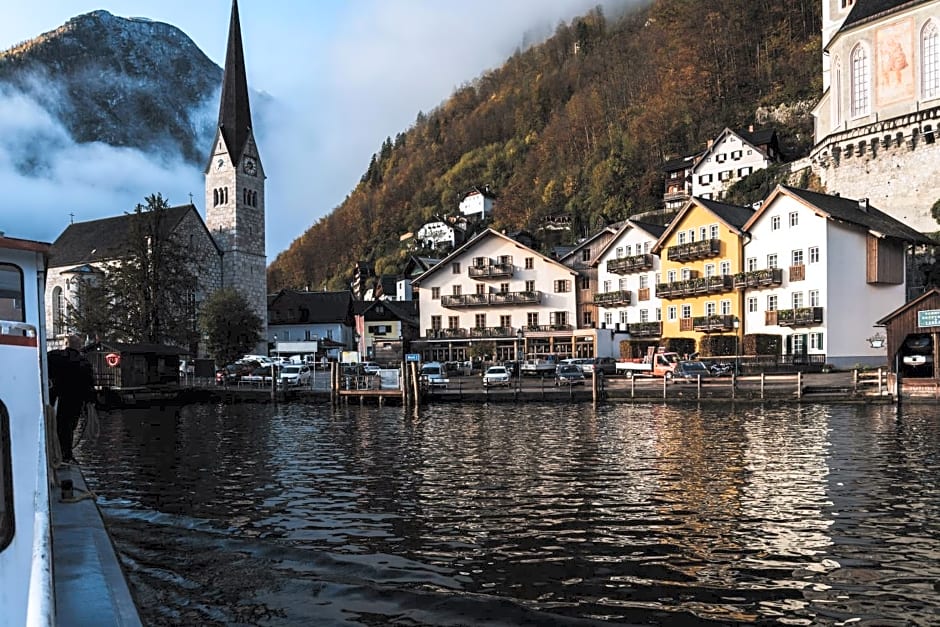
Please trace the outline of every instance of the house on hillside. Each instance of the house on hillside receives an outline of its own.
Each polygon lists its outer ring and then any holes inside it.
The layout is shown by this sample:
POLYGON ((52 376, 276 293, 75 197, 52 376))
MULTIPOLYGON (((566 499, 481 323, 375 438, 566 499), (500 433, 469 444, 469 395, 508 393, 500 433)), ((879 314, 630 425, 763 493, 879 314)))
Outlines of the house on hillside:
POLYGON ((667 160, 663 167, 665 178, 663 202, 666 210, 680 210, 692 195, 692 170, 703 153, 695 154, 667 160))
POLYGON ((744 248, 745 263, 742 275, 735 275, 735 287, 743 290, 746 307, 744 327, 747 333, 782 335, 783 354, 796 363, 828 363, 838 367, 851 367, 857 364, 879 366, 887 363, 884 347, 872 347, 868 340, 881 313, 904 305, 906 298, 906 250, 912 245, 933 243, 927 237, 872 206, 866 199, 855 200, 786 186, 778 186, 744 226, 749 236, 744 248))
POLYGON ((684 338, 694 340, 696 351, 702 349, 702 339, 715 333, 740 338, 743 329, 740 323, 743 314, 741 298, 733 283, 733 276, 743 268, 744 225, 754 214, 750 208, 732 205, 694 196, 665 229, 649 252, 660 257, 660 280, 655 287, 655 293, 662 301, 665 312, 662 331, 663 338, 684 338))
MULTIPOLYGON (((268 334, 267 339, 269 343, 286 342, 318 341, 320 345, 329 347, 325 356, 331 359, 338 359, 341 350, 352 350, 356 344, 355 337, 355 316, 352 293, 348 291, 314 292, 285 289, 269 297, 268 310, 268 334)), ((323 357, 323 350, 318 353, 323 357)))
POLYGON ((576 271, 531 249, 495 230, 487 228, 412 282, 419 290, 420 341, 413 343, 413 351, 421 353, 425 360, 460 361, 470 359, 473 343, 482 343, 491 349, 493 360, 514 360, 521 351, 530 356, 594 356, 596 335, 593 331, 576 331, 576 271))
MULTIPOLYGON (((598 309, 599 326, 603 329, 611 329, 618 333, 628 333, 626 337, 638 345, 658 346, 662 333, 662 314, 660 297, 653 290, 660 272, 660 257, 652 253, 652 249, 665 231, 665 227, 628 219, 620 227, 607 244, 599 251, 593 262, 597 275, 597 290, 594 295, 594 302, 598 309)), ((635 355, 622 355, 629 358, 635 355)))
POLYGON ((475 187, 464 195, 458 206, 461 215, 467 218, 482 220, 492 219, 496 198, 487 185, 483 187, 475 187))
POLYGON ((781 160, 778 138, 774 129, 760 129, 755 131, 752 125, 746 131, 742 130, 736 131, 726 128, 715 138, 709 141, 706 151, 698 156, 691 170, 691 179, 692 195, 707 199, 721 200, 725 196, 727 189, 737 181, 758 170, 764 169, 781 160))

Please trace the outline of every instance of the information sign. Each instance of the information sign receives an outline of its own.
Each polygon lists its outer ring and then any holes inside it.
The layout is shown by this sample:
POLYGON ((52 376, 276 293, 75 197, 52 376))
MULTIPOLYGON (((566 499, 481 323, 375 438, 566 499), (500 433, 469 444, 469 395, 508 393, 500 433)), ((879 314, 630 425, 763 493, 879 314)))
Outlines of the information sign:
POLYGON ((922 310, 918 311, 918 326, 923 327, 940 326, 940 310, 936 309, 934 310, 922 310))
POLYGON ((413 353, 405 354, 405 358, 406 362, 420 362, 420 354, 413 353))

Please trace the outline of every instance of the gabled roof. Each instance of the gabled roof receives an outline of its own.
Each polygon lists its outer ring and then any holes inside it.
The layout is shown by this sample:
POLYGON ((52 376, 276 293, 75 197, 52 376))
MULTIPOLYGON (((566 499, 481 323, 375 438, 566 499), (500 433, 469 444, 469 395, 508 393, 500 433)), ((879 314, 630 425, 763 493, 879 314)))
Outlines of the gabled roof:
POLYGON ((361 308, 359 313, 367 320, 398 320, 403 322, 416 323, 418 315, 417 304, 415 301, 403 301, 378 300, 365 303, 361 303, 361 308), (385 311, 380 314, 376 310, 379 306, 383 307, 385 311))
MULTIPOLYGON (((137 214, 133 213, 126 213, 120 216, 70 224, 54 242, 50 254, 50 267, 58 267, 100 262, 124 258, 128 253, 128 243, 131 237, 133 220, 137 214)), ((165 219, 161 225, 162 235, 166 236, 175 231, 188 212, 194 213, 211 241, 215 244, 196 208, 191 204, 166 208, 165 219)))
POLYGON ((218 125, 233 163, 239 163, 252 128, 248 90, 237 1, 233 0, 232 5, 219 114, 218 125))
POLYGON ((875 236, 892 238, 912 243, 927 244, 935 243, 923 234, 870 205, 864 210, 859 201, 844 197, 825 194, 779 184, 745 225, 745 229, 749 229, 760 217, 778 196, 785 195, 798 200, 811 209, 818 215, 839 222, 854 225, 865 229, 875 236))
POLYGON ((840 31, 846 30, 859 24, 891 13, 898 9, 909 8, 932 0, 859 0, 855 5, 841 26, 840 31))
POLYGON ((899 315, 915 307, 919 306, 932 298, 940 299, 940 288, 932 287, 916 298, 904 304, 900 307, 885 316, 875 323, 879 326, 884 326, 899 315))
POLYGON ((705 209, 711 213, 728 228, 743 235, 744 225, 754 212, 751 208, 724 203, 699 197, 692 197, 666 227, 650 252, 657 253, 689 212, 697 208, 705 209))
POLYGON ((269 313, 269 326, 273 326, 293 324, 316 324, 331 323, 352 324, 353 308, 353 300, 351 292, 347 291, 323 292, 313 292, 283 289, 269 301, 268 307, 269 313))
POLYGON ((495 194, 491 192, 488 186, 481 187, 475 186, 462 196, 462 200, 472 195, 477 194, 483 195, 484 197, 492 199, 496 199, 495 194))
MULTIPOLYGON (((613 224, 607 225, 576 244, 569 250, 562 255, 559 259, 564 264, 566 260, 570 261, 584 248, 592 245, 600 238, 605 235, 615 236, 624 223, 622 221, 613 224)), ((598 256, 596 254, 592 256, 592 260, 598 256)))
POLYGON ((668 173, 669 172, 682 170, 692 168, 700 157, 704 155, 704 151, 695 154, 671 159, 666 161, 663 166, 663 170, 668 173))
POLYGON ((592 265, 597 265, 602 257, 613 247, 620 241, 623 235, 632 229, 637 229, 646 232, 654 241, 659 239, 662 235, 666 228, 665 226, 642 222, 629 219, 624 221, 612 238, 601 250, 592 262, 592 265))
MULTIPOLYGON (((742 142, 759 151, 769 158, 760 147, 771 144, 776 141, 776 131, 773 129, 761 129, 757 131, 735 131, 726 127, 723 131, 716 136, 712 144, 700 156, 704 156, 715 151, 716 148, 723 139, 729 135, 735 135, 741 138, 742 142)), ((708 162, 704 159, 699 157, 696 161, 692 169, 696 171, 699 165, 708 162)))
POLYGON ((456 249, 450 254, 429 270, 417 277, 412 282, 413 285, 418 285, 427 278, 442 269, 447 267, 449 262, 473 247, 484 239, 497 238, 501 239, 556 266, 573 275, 578 274, 573 270, 557 261, 547 257, 511 238, 490 228, 487 228, 456 249))

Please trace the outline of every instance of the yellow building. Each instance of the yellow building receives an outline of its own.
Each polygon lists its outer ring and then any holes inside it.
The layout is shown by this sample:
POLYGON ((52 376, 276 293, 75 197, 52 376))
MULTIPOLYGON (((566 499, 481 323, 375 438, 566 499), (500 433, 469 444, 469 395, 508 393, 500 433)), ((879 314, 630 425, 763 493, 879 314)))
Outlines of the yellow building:
POLYGON ((697 351, 701 346, 700 340, 704 335, 717 333, 738 336, 736 346, 740 346, 743 330, 743 295, 734 285, 734 275, 743 271, 745 234, 742 227, 754 213, 750 208, 722 203, 699 197, 692 197, 668 226, 651 251, 660 256, 660 272, 656 282, 656 294, 663 302, 663 338, 695 338, 697 351))

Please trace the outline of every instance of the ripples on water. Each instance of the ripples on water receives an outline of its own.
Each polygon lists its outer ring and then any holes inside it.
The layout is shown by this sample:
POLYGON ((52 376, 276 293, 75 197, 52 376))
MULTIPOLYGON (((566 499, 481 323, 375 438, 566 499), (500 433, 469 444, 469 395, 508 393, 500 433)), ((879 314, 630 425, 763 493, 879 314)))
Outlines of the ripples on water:
POLYGON ((402 408, 244 405, 103 413, 100 441, 82 443, 80 452, 87 478, 98 496, 146 625, 509 625, 642 624, 929 625, 940 615, 940 490, 938 484, 940 437, 936 407, 906 407, 900 418, 893 407, 850 406, 758 407, 611 405, 441 405, 423 408, 419 419, 402 408))

